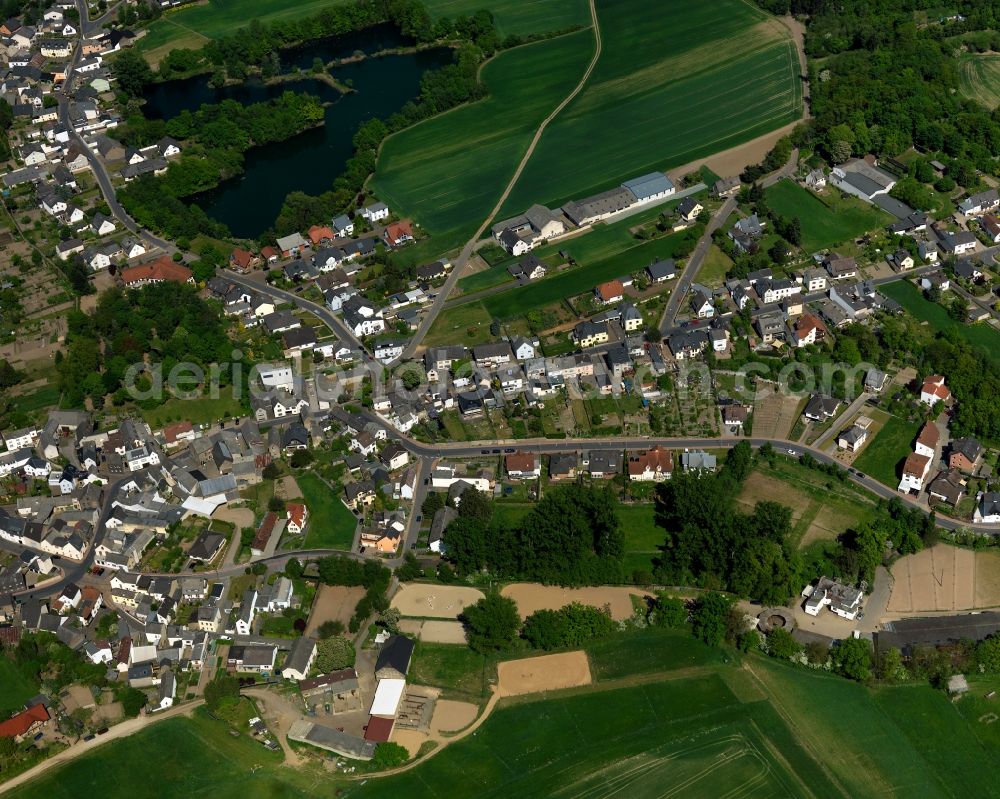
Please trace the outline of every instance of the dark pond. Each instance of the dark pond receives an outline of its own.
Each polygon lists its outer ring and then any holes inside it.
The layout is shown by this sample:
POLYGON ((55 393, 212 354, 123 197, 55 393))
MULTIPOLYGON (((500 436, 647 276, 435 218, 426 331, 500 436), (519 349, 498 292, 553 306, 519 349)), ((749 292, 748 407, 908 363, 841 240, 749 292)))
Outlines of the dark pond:
MULTIPOLYGON (((224 224, 238 237, 255 238, 274 223, 286 195, 294 190, 318 195, 329 188, 352 154, 351 140, 359 125, 370 118, 389 116, 418 95, 422 72, 451 63, 452 51, 443 48, 410 54, 374 57, 336 67, 330 72, 338 81, 351 84, 356 91, 345 95, 323 82, 309 78, 270 85, 257 82, 222 88, 212 88, 207 75, 152 85, 145 94, 144 113, 151 118, 169 119, 185 110, 194 110, 202 105, 232 99, 245 104, 264 101, 287 91, 311 93, 330 103, 327 109, 325 125, 282 142, 253 149, 246 153, 244 174, 200 195, 188 198, 224 224)), ((345 37, 332 37, 284 52, 281 59, 284 69, 309 69, 317 56, 325 62, 350 56, 358 51, 368 53, 408 44, 392 26, 383 25, 345 37)))

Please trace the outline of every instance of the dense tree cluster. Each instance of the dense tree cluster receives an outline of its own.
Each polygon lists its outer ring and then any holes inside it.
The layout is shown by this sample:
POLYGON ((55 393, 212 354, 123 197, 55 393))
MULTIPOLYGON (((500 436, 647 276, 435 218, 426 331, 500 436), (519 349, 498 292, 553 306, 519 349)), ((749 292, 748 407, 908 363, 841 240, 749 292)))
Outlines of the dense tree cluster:
MULTIPOLYGON (((955 55, 960 41, 968 41, 969 32, 994 30, 1000 21, 996 4, 987 0, 962 0, 950 8, 961 17, 942 19, 940 4, 930 0, 905 0, 896 4, 872 0, 759 0, 760 5, 770 12, 808 15, 805 49, 810 58, 823 60, 810 66, 812 118, 795 143, 814 143, 832 163, 871 152, 883 156, 895 156, 914 145, 947 158, 950 170, 964 166, 994 172, 995 156, 1000 150, 1000 115, 962 96, 959 90, 959 68, 955 55), (926 12, 927 24, 918 24, 916 12, 926 12)), ((979 36, 981 46, 990 45, 990 36, 979 36)))
POLYGON ((493 521, 491 503, 479 492, 468 490, 462 496, 457 518, 448 528, 448 558, 461 575, 485 568, 503 578, 535 580, 566 585, 596 584, 620 581, 623 550, 623 535, 616 511, 617 501, 609 488, 583 485, 570 485, 551 489, 515 527, 506 527, 493 521))
POLYGON ((657 521, 666 530, 666 539, 656 566, 657 575, 662 582, 718 587, 768 603, 783 603, 802 586, 801 562, 795 548, 787 541, 791 523, 791 511, 787 506, 768 501, 757 503, 752 513, 736 511, 735 498, 752 462, 749 445, 742 441, 728 456, 726 466, 717 474, 681 472, 659 487, 657 498, 657 521))
POLYGON ((589 640, 608 637, 618 629, 607 609, 600 609, 578 603, 572 603, 558 610, 543 609, 535 612, 525 619, 521 632, 522 637, 535 648, 548 650, 560 648, 581 646, 589 640))
MULTIPOLYGON (((94 311, 90 314, 72 310, 68 317, 67 347, 64 355, 57 354, 59 386, 68 405, 81 408, 85 397, 91 397, 100 407, 106 394, 116 394, 115 401, 124 401, 122 382, 130 366, 147 358, 161 365, 164 380, 175 365, 182 362, 195 363, 207 372, 209 364, 227 362, 232 349, 224 324, 217 310, 198 296, 195 287, 173 283, 151 284, 135 290, 112 289, 102 294, 94 311)), ((227 385, 230 379, 229 371, 220 374, 221 385, 227 385)), ((154 408, 163 401, 164 397, 148 401, 154 408)), ((149 387, 148 377, 137 382, 140 387, 149 387)))
POLYGON ((516 639, 521 623, 516 604, 512 599, 503 596, 496 590, 491 590, 481 599, 465 608, 461 616, 461 620, 465 626, 468 644, 474 650, 482 654, 509 649, 516 639))

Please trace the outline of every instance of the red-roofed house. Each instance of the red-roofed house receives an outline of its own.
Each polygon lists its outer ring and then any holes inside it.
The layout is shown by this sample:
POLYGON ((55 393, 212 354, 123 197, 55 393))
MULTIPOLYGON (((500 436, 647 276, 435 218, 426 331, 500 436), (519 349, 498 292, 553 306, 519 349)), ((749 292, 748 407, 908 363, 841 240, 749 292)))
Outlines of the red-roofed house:
POLYGON ((915 453, 931 458, 934 457, 936 447, 939 441, 940 434, 936 426, 931 422, 926 422, 918 435, 915 445, 915 453))
POLYGON ((193 272, 183 265, 173 262, 169 257, 163 256, 157 260, 122 269, 119 274, 122 283, 127 287, 137 287, 149 284, 165 282, 194 283, 193 272))
POLYGON ((280 254, 277 249, 271 246, 265 246, 261 251, 261 255, 267 263, 276 263, 280 256, 280 254))
POLYGON ((258 557, 262 556, 274 531, 277 521, 277 516, 274 512, 269 512, 262 521, 251 544, 251 552, 253 556, 258 557))
POLYGON ((630 479, 637 481, 651 481, 660 482, 672 478, 673 460, 671 451, 659 446, 655 447, 645 452, 629 457, 628 470, 630 479))
POLYGON ((622 301, 624 297, 624 286, 620 280, 617 279, 598 285, 595 290, 596 299, 605 304, 609 304, 622 301))
POLYGON ((260 258, 249 251, 241 248, 235 248, 231 254, 229 261, 230 267, 235 271, 243 273, 249 272, 253 267, 259 264, 260 258))
POLYGON ((314 247, 325 242, 332 242, 336 237, 334 231, 328 226, 313 225, 308 231, 308 236, 314 247))
POLYGON ((804 313, 795 320, 793 331, 793 336, 797 347, 803 347, 810 344, 816 343, 824 339, 828 331, 824 323, 817 317, 810 313, 804 313))
POLYGON ((50 716, 44 705, 40 704, 33 706, 9 719, 0 723, 0 738, 13 738, 18 742, 34 732, 49 720, 50 716))
POLYGON ((898 491, 909 493, 917 493, 923 488, 923 484, 929 470, 931 462, 930 457, 913 452, 907 458, 904 465, 902 477, 898 487, 898 491))
POLYGON ((512 479, 533 479, 540 476, 540 459, 537 453, 523 452, 515 452, 505 455, 505 468, 508 476, 512 479))
POLYGON ((951 396, 950 391, 945 384, 945 377, 938 375, 933 375, 925 378, 920 390, 920 402, 927 405, 932 406, 938 402, 946 402, 951 396))
POLYGON ((303 532, 308 516, 308 509, 304 504, 298 503, 291 503, 286 505, 287 521, 286 529, 292 533, 298 534, 303 532))
POLYGON ((402 221, 388 225, 383 232, 383 239, 388 247, 393 248, 398 247, 413 240, 413 232, 411 223, 407 219, 402 221))
POLYGON ((164 440, 167 446, 173 446, 181 443, 185 441, 189 441, 195 439, 192 422, 185 420, 166 426, 163 430, 164 440))

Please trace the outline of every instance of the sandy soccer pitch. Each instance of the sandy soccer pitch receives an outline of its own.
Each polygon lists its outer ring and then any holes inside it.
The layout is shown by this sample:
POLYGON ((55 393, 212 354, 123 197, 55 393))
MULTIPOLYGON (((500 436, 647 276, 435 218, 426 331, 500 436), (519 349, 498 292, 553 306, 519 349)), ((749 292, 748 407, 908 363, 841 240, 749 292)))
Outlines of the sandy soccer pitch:
POLYGON ((599 608, 610 605, 611 615, 616 621, 631 618, 634 613, 631 596, 652 596, 636 588, 610 586, 570 589, 537 584, 515 583, 502 588, 501 595, 515 599, 522 620, 541 608, 556 610, 574 602, 599 608))
POLYGON ((587 685, 592 682, 588 661, 585 653, 581 651, 570 652, 498 663, 498 681, 500 696, 514 696, 587 685))
POLYGON ((456 619, 468 605, 473 604, 484 596, 482 592, 473 588, 450 586, 410 584, 402 586, 393 598, 391 605, 399 610, 402 616, 450 619, 456 619))

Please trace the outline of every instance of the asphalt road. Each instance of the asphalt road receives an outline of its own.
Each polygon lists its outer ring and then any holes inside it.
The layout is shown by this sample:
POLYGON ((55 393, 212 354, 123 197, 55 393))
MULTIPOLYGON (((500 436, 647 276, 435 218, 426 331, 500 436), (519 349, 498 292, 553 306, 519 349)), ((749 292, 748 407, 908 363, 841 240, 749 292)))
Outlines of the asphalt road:
MULTIPOLYGON (((71 95, 74 87, 75 71, 82 53, 79 36, 67 70, 67 74, 59 100, 58 115, 60 123, 67 128, 73 141, 79 146, 89 163, 103 196, 113 215, 127 230, 146 241, 150 245, 171 254, 176 249, 172 244, 151 234, 136 223, 128 214, 117 199, 115 190, 110 177, 102 161, 87 145, 74 127, 70 117, 71 95)), ((109 15, 111 11, 92 24, 89 19, 86 0, 77 0, 77 7, 80 14, 80 27, 82 31, 93 32, 109 15)))
POLYGON ((676 290, 672 291, 661 319, 660 329, 663 334, 674 325, 681 301, 685 298, 712 243, 712 234, 722 226, 737 207, 737 202, 735 198, 729 197, 711 218, 703 234, 678 279, 676 290))
POLYGON ((362 344, 352 331, 342 320, 326 307, 305 298, 297 294, 274 287, 261 280, 254 280, 230 270, 220 270, 220 274, 239 286, 261 293, 282 302, 291 302, 301 309, 312 313, 344 341, 363 348, 362 344))

